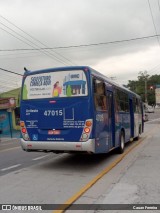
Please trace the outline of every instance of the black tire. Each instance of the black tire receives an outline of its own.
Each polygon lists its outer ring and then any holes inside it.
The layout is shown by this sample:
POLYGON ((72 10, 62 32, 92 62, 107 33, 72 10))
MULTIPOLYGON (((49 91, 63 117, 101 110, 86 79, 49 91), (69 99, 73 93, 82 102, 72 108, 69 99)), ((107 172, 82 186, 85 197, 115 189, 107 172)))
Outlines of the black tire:
POLYGON ((121 130, 120 139, 119 138, 120 142, 119 146, 117 150, 118 154, 122 154, 124 152, 125 142, 124 132, 122 131, 121 130))
POLYGON ((138 136, 134 138, 134 141, 138 141, 139 139, 139 134, 138 136))

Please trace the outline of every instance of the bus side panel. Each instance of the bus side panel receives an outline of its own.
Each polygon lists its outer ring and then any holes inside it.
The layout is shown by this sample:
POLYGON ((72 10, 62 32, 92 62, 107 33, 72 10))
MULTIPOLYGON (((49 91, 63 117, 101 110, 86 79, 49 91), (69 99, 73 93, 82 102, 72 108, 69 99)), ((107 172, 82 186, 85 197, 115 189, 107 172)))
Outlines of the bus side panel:
POLYGON ((96 111, 95 109, 95 149, 96 153, 106 153, 110 150, 115 146, 114 143, 115 135, 114 137, 115 131, 115 126, 114 121, 115 123, 114 115, 113 96, 112 92, 107 90, 105 94, 106 100, 105 98, 106 103, 106 107, 105 109, 101 111, 96 111))
POLYGON ((131 127, 131 133, 130 134, 132 135, 130 135, 133 139, 134 135, 134 119, 135 121, 134 117, 134 113, 133 104, 133 100, 131 99, 129 99, 130 113, 130 121, 131 125, 130 123, 131 127))
POLYGON ((142 104, 137 98, 136 103, 134 115, 134 128, 135 126, 134 133, 134 137, 138 137, 143 131, 143 115, 142 104))
POLYGON ((121 125, 121 119, 122 121, 120 113, 117 111, 115 111, 115 147, 118 147, 119 145, 119 140, 121 125))
POLYGON ((137 137, 139 134, 139 124, 140 126, 139 118, 139 114, 138 113, 134 113, 134 127, 135 125, 134 132, 134 137, 137 137))
MULTIPOLYGON (((118 113, 115 113, 115 145, 112 137, 111 125, 106 125, 107 122, 108 124, 108 117, 107 113, 105 114, 102 113, 102 114, 97 113, 96 116, 97 119, 96 124, 96 145, 95 143, 96 149, 96 153, 105 153, 109 152, 110 149, 118 147, 119 145, 120 139, 119 141, 121 130, 123 129, 125 133, 125 142, 129 141, 130 137, 130 117, 129 113, 125 114, 116 112, 118 113), (100 116, 103 121, 99 121, 98 119, 100 118, 100 116)), ((113 131, 113 127, 112 125, 112 129, 113 131)))
POLYGON ((104 112, 96 112, 95 125, 95 152, 98 153, 107 153, 109 150, 109 141, 111 140, 109 132, 110 132, 109 126, 108 123, 108 113, 106 112, 102 113, 104 112))
POLYGON ((130 115, 129 113, 121 112, 118 113, 117 111, 115 114, 115 147, 117 147, 121 144, 119 144, 120 140, 120 135, 122 130, 124 131, 125 135, 125 142, 129 141, 130 137, 130 130, 131 126, 130 121, 130 115))
POLYGON ((130 131, 131 127, 130 118, 130 114, 129 113, 125 113, 121 116, 123 117, 122 121, 123 119, 123 125, 125 133, 125 142, 129 141, 130 139, 130 131))

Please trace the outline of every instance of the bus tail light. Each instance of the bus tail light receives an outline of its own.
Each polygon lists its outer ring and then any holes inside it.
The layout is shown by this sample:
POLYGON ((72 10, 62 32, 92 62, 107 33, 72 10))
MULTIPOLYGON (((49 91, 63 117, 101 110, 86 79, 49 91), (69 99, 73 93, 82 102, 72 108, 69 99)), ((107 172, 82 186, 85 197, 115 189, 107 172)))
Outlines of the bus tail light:
POLYGON ((87 120, 85 124, 87 127, 91 127, 92 126, 92 122, 89 120, 87 120))
POLYGON ((21 133, 24 140, 30 140, 29 135, 28 135, 26 127, 24 121, 21 121, 20 123, 21 129, 21 133))
POLYGON ((88 134, 90 132, 90 128, 89 127, 85 127, 84 130, 84 132, 88 134))
POLYGON ((85 121, 85 126, 84 126, 82 134, 80 138, 81 139, 79 140, 84 142, 88 140, 90 136, 92 129, 93 123, 92 119, 89 119, 85 121))

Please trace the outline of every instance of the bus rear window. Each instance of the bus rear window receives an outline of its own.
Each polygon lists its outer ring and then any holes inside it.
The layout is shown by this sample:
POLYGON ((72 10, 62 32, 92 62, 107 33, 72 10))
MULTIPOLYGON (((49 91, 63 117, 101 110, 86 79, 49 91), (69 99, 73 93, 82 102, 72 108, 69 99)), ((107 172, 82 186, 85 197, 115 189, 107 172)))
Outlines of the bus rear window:
POLYGON ((81 70, 77 70, 73 71, 65 71, 41 73, 38 74, 28 75, 25 80, 23 84, 22 98, 23 100, 34 99, 40 99, 56 97, 56 98, 65 97, 70 97, 87 96, 88 94, 87 81, 85 73, 81 70))

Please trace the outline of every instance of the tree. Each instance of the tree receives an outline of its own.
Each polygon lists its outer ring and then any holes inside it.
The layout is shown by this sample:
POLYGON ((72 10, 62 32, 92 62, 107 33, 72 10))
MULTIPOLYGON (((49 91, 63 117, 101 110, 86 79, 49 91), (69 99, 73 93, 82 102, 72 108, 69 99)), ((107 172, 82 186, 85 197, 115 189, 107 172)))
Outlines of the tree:
POLYGON ((160 75, 155 75, 151 76, 146 72, 148 71, 140 71, 138 76, 137 79, 139 80, 129 80, 127 87, 132 91, 136 93, 141 96, 143 102, 147 101, 146 100, 146 98, 149 105, 155 104, 155 92, 156 84, 160 84, 160 75))
POLYGON ((144 99, 145 103, 149 104, 148 103, 148 98, 147 83, 149 78, 149 74, 148 76, 147 71, 142 72, 141 70, 139 73, 138 79, 142 84, 144 81, 144 99))

